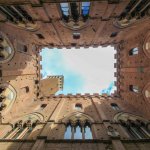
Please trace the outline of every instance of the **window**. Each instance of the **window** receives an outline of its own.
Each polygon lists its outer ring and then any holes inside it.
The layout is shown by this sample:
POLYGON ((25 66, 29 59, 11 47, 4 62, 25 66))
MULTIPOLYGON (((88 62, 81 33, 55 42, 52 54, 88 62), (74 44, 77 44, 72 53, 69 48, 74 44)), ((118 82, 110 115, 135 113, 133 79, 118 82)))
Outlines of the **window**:
POLYGON ((84 20, 88 19, 90 8, 90 2, 82 2, 82 15, 84 20))
POLYGON ((135 139, 142 139, 149 138, 149 131, 146 126, 145 123, 142 123, 136 120, 136 121, 129 120, 125 122, 126 121, 120 120, 120 122, 123 127, 127 132, 129 134, 130 138, 135 139))
POLYGON ((69 4, 67 3, 62 3, 60 4, 61 8, 62 14, 64 20, 68 22, 69 18, 69 4))
POLYGON ((82 125, 79 120, 75 123, 77 124, 68 123, 66 127, 66 130, 64 135, 64 139, 93 139, 93 137, 91 129, 91 125, 88 121, 87 119, 83 125, 83 121, 82 120, 82 125))
POLYGON ((120 110, 119 106, 115 103, 111 103, 111 106, 114 110, 119 111, 120 110))
POLYGON ((75 109, 78 110, 82 110, 82 104, 79 104, 79 103, 75 105, 75 109))
POLYGON ((36 34, 39 39, 45 39, 43 35, 41 34, 36 34))
POLYGON ((109 36, 112 37, 116 37, 118 33, 116 32, 111 32, 113 33, 109 36))
POLYGON ((86 123, 84 127, 84 131, 85 139, 93 139, 90 125, 89 123, 86 123))
POLYGON ((136 48, 132 48, 129 52, 129 54, 130 56, 135 55, 137 55, 139 50, 137 47, 136 48))
POLYGON ((27 94, 29 91, 29 87, 27 86, 25 88, 27 94))
POLYGON ((31 123, 33 122, 30 120, 26 120, 23 125, 23 121, 21 120, 17 122, 12 130, 6 134, 3 138, 4 139, 22 139, 27 137, 32 131, 35 126, 35 123, 31 123))
POLYGON ((27 48, 28 49, 26 45, 23 46, 23 51, 26 52, 27 52, 27 48))
POLYGON ((72 133, 72 128, 70 124, 68 124, 65 132, 64 139, 71 139, 72 133))
POLYGON ((0 9, 0 13, 6 17, 8 21, 13 23, 14 24, 15 24, 20 27, 23 27, 27 29, 31 30, 35 29, 36 25, 35 25, 33 20, 31 16, 28 13, 22 6, 18 6, 17 4, 17 6, 13 5, 14 6, 1 6, 0 9))
POLYGON ((5 62, 11 59, 14 53, 14 50, 11 44, 9 43, 11 42, 6 39, 4 37, 1 43, 0 41, 0 62, 5 62))
POLYGON ((138 93, 139 91, 139 90, 138 86, 133 85, 129 85, 129 90, 133 92, 138 93))
POLYGON ((79 124, 77 124, 74 128, 74 139, 82 139, 82 131, 83 133, 81 125, 79 124))
POLYGON ((119 19, 117 24, 122 27, 126 27, 137 20, 143 18, 141 17, 145 17, 149 15, 148 10, 149 12, 148 2, 150 1, 144 0, 139 1, 137 0, 131 0, 125 8, 120 15, 121 16, 118 16, 119 19), (138 13, 139 11, 140 13, 140 14, 138 13))
POLYGON ((47 105, 48 104, 41 104, 41 108, 44 109, 47 105))
POLYGON ((74 34, 73 32, 73 39, 80 39, 80 33, 75 32, 74 34))
POLYGON ((90 8, 90 2, 81 2, 83 3, 77 2, 73 2, 69 3, 60 3, 60 7, 62 12, 63 21, 64 20, 67 22, 73 20, 74 22, 78 22, 80 18, 84 20, 82 21, 86 21, 88 19, 90 8))

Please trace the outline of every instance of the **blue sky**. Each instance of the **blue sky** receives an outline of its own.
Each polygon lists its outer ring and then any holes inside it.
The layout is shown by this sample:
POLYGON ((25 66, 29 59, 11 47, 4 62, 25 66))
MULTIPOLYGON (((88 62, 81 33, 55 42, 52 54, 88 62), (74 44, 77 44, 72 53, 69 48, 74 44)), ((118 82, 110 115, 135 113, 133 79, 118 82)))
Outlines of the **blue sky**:
POLYGON ((105 48, 99 47, 97 48, 92 48, 86 49, 82 48, 78 49, 52 49, 44 48, 41 53, 42 57, 42 70, 43 78, 46 78, 47 76, 54 75, 63 75, 64 77, 64 87, 63 91, 60 91, 56 94, 64 94, 73 93, 71 94, 82 93, 80 94, 88 93, 92 94, 93 93, 101 93, 99 94, 105 93, 110 94, 115 90, 114 83, 115 80, 114 75, 115 70, 114 65, 115 61, 114 57, 115 51, 112 47, 107 47, 105 48))

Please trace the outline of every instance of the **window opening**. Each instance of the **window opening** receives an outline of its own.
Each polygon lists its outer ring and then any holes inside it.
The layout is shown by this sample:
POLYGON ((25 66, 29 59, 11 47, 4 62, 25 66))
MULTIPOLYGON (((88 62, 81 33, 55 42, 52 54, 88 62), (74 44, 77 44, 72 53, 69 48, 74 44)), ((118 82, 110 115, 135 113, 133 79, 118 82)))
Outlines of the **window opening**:
POLYGON ((139 92, 139 90, 138 86, 132 85, 129 86, 130 91, 137 93, 139 92))
POLYGON ((39 39, 45 39, 43 35, 41 34, 36 34, 39 39))
POLYGON ((76 125, 74 129, 75 130, 74 133, 74 139, 82 139, 82 129, 80 125, 76 125))
POLYGON ((115 103, 111 103, 111 106, 114 110, 119 111, 120 110, 119 106, 115 103))
POLYGON ((41 108, 44 109, 47 105, 48 104, 41 104, 41 108))
POLYGON ((74 34, 73 32, 73 38, 76 39, 80 39, 80 33, 75 32, 74 34))
POLYGON ((93 139, 91 128, 89 124, 86 124, 84 127, 84 131, 85 139, 93 139))
POLYGON ((109 36, 112 37, 116 37, 118 33, 116 32, 111 32, 113 33, 109 36))
POLYGON ((72 128, 70 124, 68 124, 65 132, 64 139, 71 139, 72 133, 72 129, 70 128, 72 128))
POLYGON ((136 47, 137 48, 132 48, 129 52, 129 54, 130 56, 135 55, 137 55, 139 51, 140 50, 136 47))
POLYGON ((82 104, 76 104, 75 107, 76 110, 82 110, 82 104))

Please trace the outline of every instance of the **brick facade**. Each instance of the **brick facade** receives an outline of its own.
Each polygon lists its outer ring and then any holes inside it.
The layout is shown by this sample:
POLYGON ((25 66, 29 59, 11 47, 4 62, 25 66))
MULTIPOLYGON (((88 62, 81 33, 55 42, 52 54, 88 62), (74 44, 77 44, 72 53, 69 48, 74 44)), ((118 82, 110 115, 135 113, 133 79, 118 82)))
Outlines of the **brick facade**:
MULTIPOLYGON (((148 150, 150 146, 150 116, 149 112, 150 104, 150 47, 149 2, 145 0, 142 3, 136 0, 134 4, 129 0, 106 0, 102 1, 94 0, 90 2, 90 9, 88 18, 83 21, 82 18, 83 14, 79 16, 78 24, 75 22, 65 22, 62 15, 60 3, 67 1, 39 0, 0 0, 0 95, 1 106, 0 125, 1 132, 0 135, 0 149, 5 150, 27 149, 38 150, 47 149, 58 150, 62 149, 67 150, 85 149, 90 150, 134 150, 132 149, 148 150), (117 63, 113 65, 118 69, 114 75, 118 78, 116 82, 117 89, 112 96, 93 94, 60 95, 56 96, 55 93, 63 86, 57 78, 42 80, 40 72, 41 68, 40 62, 42 58, 39 54, 43 47, 56 48, 87 47, 110 46, 114 46, 117 52, 115 56, 117 63), (71 127, 71 139, 65 139, 68 125, 71 127), (86 139, 86 127, 89 127, 92 135, 92 139, 86 139), (83 139, 76 139, 75 135, 78 126, 83 139), (137 16, 135 5, 140 6, 141 16, 137 16), (13 14, 18 15, 18 18, 14 18, 13 14), (52 89, 48 95, 48 88, 52 89), (48 87, 47 82, 52 82, 48 87), (126 13, 122 14, 127 7, 126 13), (56 87, 56 90, 51 88, 56 87)), ((79 0, 76 5, 78 6, 83 2, 79 0)))

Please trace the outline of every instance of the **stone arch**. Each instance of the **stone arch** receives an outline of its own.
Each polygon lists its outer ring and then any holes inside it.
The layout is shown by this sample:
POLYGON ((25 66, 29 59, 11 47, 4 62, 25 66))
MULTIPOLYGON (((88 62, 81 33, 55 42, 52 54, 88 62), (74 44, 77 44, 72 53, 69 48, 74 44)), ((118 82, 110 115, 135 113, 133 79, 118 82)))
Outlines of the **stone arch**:
POLYGON ((10 41, 7 37, 6 35, 1 32, 0 33, 0 63, 5 63, 10 61, 13 57, 15 53, 15 49, 11 42, 10 41))
POLYGON ((15 119, 12 123, 13 125, 20 120, 22 120, 24 122, 29 119, 33 121, 33 123, 36 119, 37 120, 40 122, 44 121, 44 117, 41 113, 37 112, 33 112, 35 113, 31 113, 20 117, 16 120, 15 119))
POLYGON ((143 117, 128 113, 122 113, 124 112, 116 114, 114 118, 116 122, 117 121, 120 124, 122 128, 126 133, 128 136, 128 138, 135 139, 149 139, 150 127, 150 122, 144 118, 143 117))
POLYGON ((121 120, 125 121, 129 120, 129 119, 134 121, 139 120, 144 121, 142 122, 147 122, 147 120, 140 116, 139 116, 132 114, 124 112, 119 112, 121 113, 117 113, 114 117, 114 120, 117 121, 121 120))
POLYGON ((150 81, 144 88, 142 92, 143 94, 144 99, 150 103, 150 81))
POLYGON ((28 114, 19 118, 15 120, 13 120, 12 124, 11 122, 12 128, 8 133, 7 132, 3 138, 6 139, 20 139, 25 138, 25 139, 32 134, 36 135, 37 134, 37 130, 38 130, 42 129, 42 125, 38 124, 40 122, 44 120, 44 118, 42 114, 38 113, 30 113, 32 114, 28 114))
POLYGON ((93 139, 93 135, 95 135, 95 132, 92 126, 93 119, 87 115, 83 113, 73 113, 69 115, 68 116, 68 117, 63 119, 63 123, 65 124, 65 129, 66 129, 64 134, 64 138, 67 139, 93 139))
POLYGON ((69 121, 70 119, 74 121, 79 120, 84 121, 85 120, 89 120, 91 124, 92 123, 94 122, 94 119, 90 116, 84 113, 80 112, 74 112, 76 113, 72 113, 68 115, 64 118, 61 120, 63 123, 64 121, 64 123, 69 121))
POLYGON ((1 111, 3 115, 8 112, 11 108, 16 99, 17 95, 17 93, 14 87, 11 85, 7 83, 2 83, 4 84, 0 84, 0 98, 1 104, 0 111, 1 111))
POLYGON ((143 50, 145 54, 149 59, 150 57, 150 32, 146 35, 143 46, 143 50))

